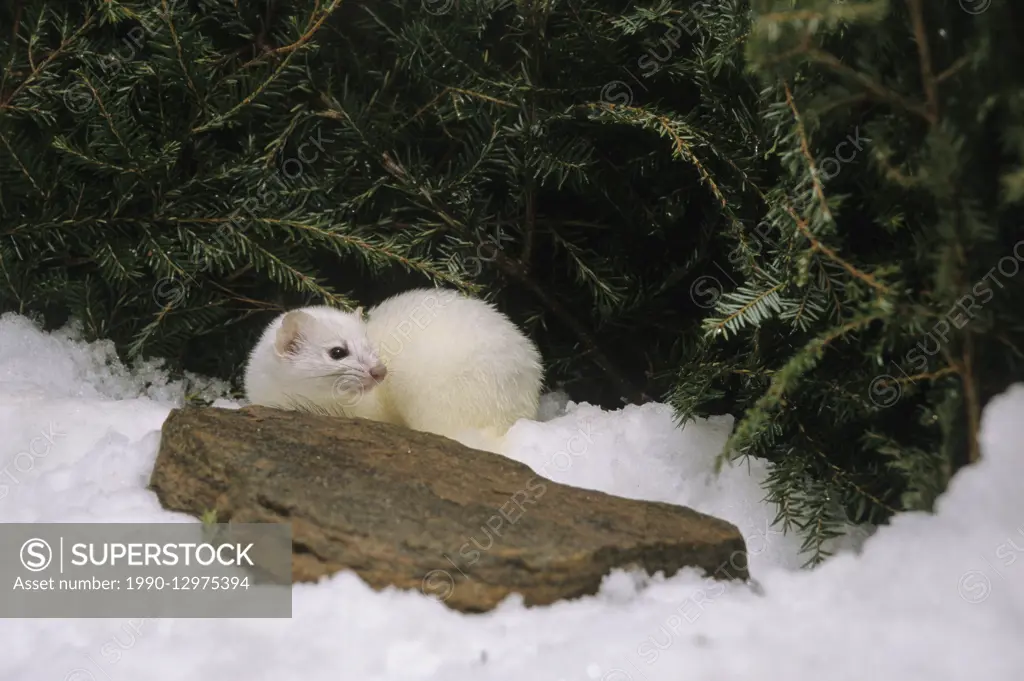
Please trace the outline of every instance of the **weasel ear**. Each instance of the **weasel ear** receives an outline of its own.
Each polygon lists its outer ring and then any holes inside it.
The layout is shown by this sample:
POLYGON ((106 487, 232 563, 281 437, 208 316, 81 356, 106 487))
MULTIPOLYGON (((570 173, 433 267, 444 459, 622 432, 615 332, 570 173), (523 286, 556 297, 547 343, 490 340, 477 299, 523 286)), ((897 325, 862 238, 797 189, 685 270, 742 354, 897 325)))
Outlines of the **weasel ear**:
POLYGON ((363 307, 361 306, 356 308, 354 312, 355 316, 361 320, 364 320, 364 314, 363 307))
POLYGON ((275 350, 279 356, 295 355, 304 338, 303 330, 308 328, 315 320, 308 314, 300 310, 294 310, 285 314, 280 327, 277 332, 275 342, 275 350))

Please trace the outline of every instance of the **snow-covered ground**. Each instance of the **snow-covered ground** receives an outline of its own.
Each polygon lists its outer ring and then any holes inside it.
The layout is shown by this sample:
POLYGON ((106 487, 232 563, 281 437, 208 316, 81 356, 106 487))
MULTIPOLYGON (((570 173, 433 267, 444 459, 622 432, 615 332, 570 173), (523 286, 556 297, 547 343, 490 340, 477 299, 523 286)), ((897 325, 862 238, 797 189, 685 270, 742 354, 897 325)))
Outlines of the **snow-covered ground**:
MULTIPOLYGON (((618 571, 607 578, 600 594, 547 607, 525 608, 515 596, 485 615, 463 615, 416 591, 373 591, 351 572, 337 574, 317 584, 295 585, 292 620, 0 619, 0 681, 276 681, 435 679, 439 681, 1024 680, 1024 383, 998 398, 986 409, 983 422, 983 461, 959 473, 933 514, 903 513, 864 541, 859 550, 844 550, 814 570, 800 570, 797 538, 769 526, 776 510, 762 501, 765 465, 741 465, 711 476, 712 463, 733 423, 729 416, 673 427, 669 411, 658 404, 609 412, 587 405, 559 404, 552 396, 544 407, 551 419, 519 423, 509 435, 510 455, 557 481, 639 499, 675 502, 733 521, 745 535, 756 585, 712 582, 687 569, 671 579, 650 579, 618 571)), ((108 343, 82 344, 73 330, 45 334, 26 319, 9 313, 0 318, 0 522, 185 522, 191 519, 161 509, 154 495, 145 489, 159 443, 159 426, 187 391, 220 396, 226 386, 216 381, 170 382, 156 363, 128 370, 118 363, 108 343)), ((850 548, 863 538, 856 531, 843 540, 850 548)))

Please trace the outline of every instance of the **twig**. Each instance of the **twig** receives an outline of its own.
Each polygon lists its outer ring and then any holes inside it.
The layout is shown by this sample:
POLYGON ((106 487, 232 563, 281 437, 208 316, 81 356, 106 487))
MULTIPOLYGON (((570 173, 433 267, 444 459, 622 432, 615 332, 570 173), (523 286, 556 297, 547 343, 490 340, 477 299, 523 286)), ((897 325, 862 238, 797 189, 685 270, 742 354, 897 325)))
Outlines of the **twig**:
POLYGON ((0 142, 2 142, 22 172, 33 186, 43 198, 48 198, 48 196, 37 183, 27 168, 21 160, 6 137, 0 131, 0 142))
POLYGON ((818 199, 824 214, 830 222, 834 222, 824 191, 819 179, 817 166, 809 147, 809 142, 802 118, 795 104, 788 82, 784 82, 786 98, 795 119, 800 140, 801 149, 811 170, 811 176, 815 195, 818 199))
POLYGON ((322 16, 315 20, 312 18, 319 9, 320 2, 317 0, 312 13, 311 18, 302 36, 292 44, 268 50, 263 54, 243 64, 240 68, 246 68, 266 57, 281 54, 288 54, 298 49, 308 42, 319 29, 326 20, 340 4, 341 0, 335 0, 330 7, 326 8, 322 16))
POLYGON ((63 52, 65 48, 72 42, 91 25, 94 16, 90 13, 85 18, 81 27, 66 40, 62 40, 56 49, 52 52, 36 67, 27 76, 11 93, 7 98, 0 102, 0 109, 7 108, 24 87, 31 83, 47 65, 63 52))
POLYGON ((204 283, 211 284, 228 295, 231 300, 247 304, 247 309, 256 308, 263 308, 269 310, 283 310, 281 305, 253 299, 247 297, 237 293, 213 280, 209 280, 204 283))
POLYGON ((130 149, 117 130, 117 126, 110 115, 105 106, 99 93, 86 75, 82 74, 82 79, 92 94, 104 119, 107 123, 110 130, 114 137, 125 152, 129 160, 134 160, 130 149))
MULTIPOLYGON (((932 70, 930 50, 925 27, 921 0, 906 0, 917 43, 922 81, 926 96, 931 124, 935 125, 939 119, 939 104, 937 90, 937 84, 960 69, 968 61, 963 56, 937 78, 932 70)), ((980 405, 973 370, 973 337, 969 330, 965 333, 962 360, 954 364, 958 369, 961 379, 968 425, 968 462, 972 463, 980 459, 980 449, 978 437, 980 426, 980 405)), ((959 253, 961 262, 965 260, 962 249, 959 253)))
MULTIPOLYGON (((956 367, 945 367, 936 371, 918 374, 895 379, 895 383, 900 384, 909 384, 925 380, 934 380, 950 374, 955 374, 959 372, 956 367)), ((888 384, 888 381, 883 381, 884 384, 888 384)))
POLYGON ((961 365, 961 377, 966 405, 968 424, 968 460, 971 464, 980 458, 980 450, 978 436, 980 425, 980 407, 973 374, 973 337, 969 332, 966 336, 961 365))
POLYGON ((969 56, 963 56, 957 60, 948 68, 937 76, 936 80, 936 84, 940 84, 954 75, 970 62, 969 56))
POLYGON ((192 91, 196 98, 197 105, 202 106, 202 100, 186 66, 181 44, 170 15, 170 9, 166 0, 162 0, 163 17, 167 25, 175 46, 179 63, 186 78, 188 88, 192 91))
POLYGON ((878 83, 866 75, 857 71, 843 63, 832 54, 818 49, 810 49, 807 54, 813 61, 827 66, 836 72, 856 81, 875 98, 895 104, 906 110, 919 116, 931 123, 937 122, 929 109, 878 83))
POLYGON ((934 123, 939 119, 937 86, 931 63, 930 49, 925 27, 921 0, 906 0, 914 30, 918 51, 922 80, 925 92, 930 121, 934 123))
POLYGON ((227 120, 232 117, 240 110, 252 103, 287 68, 298 49, 309 41, 326 20, 340 5, 342 0, 334 0, 329 7, 325 8, 322 15, 317 20, 312 19, 319 7, 318 1, 305 32, 295 43, 273 50, 242 65, 244 68, 268 55, 275 54, 285 54, 285 58, 278 65, 266 80, 240 102, 226 112, 217 116, 211 121, 202 125, 194 127, 190 132, 195 134, 219 127, 227 120))
POLYGON ((927 120, 932 121, 930 113, 927 108, 880 84, 867 75, 845 64, 830 53, 812 46, 810 34, 805 34, 798 45, 775 56, 764 60, 763 65, 771 65, 802 55, 811 61, 826 66, 835 72, 855 81, 861 85, 866 91, 876 99, 894 104, 927 120))
POLYGON ((811 243, 813 249, 821 252, 845 269, 852 275, 864 282, 881 293, 888 293, 889 289, 869 274, 863 272, 842 258, 836 253, 814 237, 804 220, 798 216, 792 206, 787 205, 786 210, 794 220, 798 229, 811 243))
POLYGON ((867 101, 869 98, 865 93, 859 93, 846 97, 838 98, 831 101, 827 104, 816 109, 816 113, 820 118, 826 113, 830 112, 835 109, 844 109, 848 108, 852 105, 867 101))
MULTIPOLYGON (((637 107, 606 102, 602 102, 597 105, 591 104, 588 108, 615 113, 631 114, 642 120, 653 127, 662 131, 670 139, 676 155, 682 160, 692 164, 721 206, 727 206, 728 202, 709 171, 703 165, 693 149, 673 127, 673 122, 668 116, 652 113, 641 108, 637 107)), ((720 156, 713 147, 712 151, 716 156, 720 156)))

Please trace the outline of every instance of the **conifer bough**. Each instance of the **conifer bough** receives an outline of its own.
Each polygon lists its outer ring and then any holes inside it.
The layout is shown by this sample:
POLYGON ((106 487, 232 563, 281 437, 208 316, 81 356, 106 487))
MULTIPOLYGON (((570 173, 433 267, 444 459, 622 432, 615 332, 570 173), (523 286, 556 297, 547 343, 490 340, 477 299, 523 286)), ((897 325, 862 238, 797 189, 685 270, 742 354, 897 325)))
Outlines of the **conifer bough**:
POLYGON ((415 285, 436 284, 494 297, 542 346, 554 387, 563 382, 574 398, 614 407, 625 401, 668 400, 683 417, 728 412, 740 416, 724 458, 754 454, 774 462, 767 496, 780 504, 782 526, 801 530, 811 562, 844 520, 880 522, 900 509, 929 509, 956 469, 977 457, 978 418, 986 401, 1022 375, 1021 265, 1024 134, 1021 9, 1012 3, 834 0, 616 3, 605 0, 409 2, 394 0, 85 1, 15 0, 0 6, 0 309, 42 315, 51 327, 76 317, 90 337, 111 338, 125 354, 166 357, 173 367, 236 378, 260 328, 282 308, 317 302, 351 307, 415 285))

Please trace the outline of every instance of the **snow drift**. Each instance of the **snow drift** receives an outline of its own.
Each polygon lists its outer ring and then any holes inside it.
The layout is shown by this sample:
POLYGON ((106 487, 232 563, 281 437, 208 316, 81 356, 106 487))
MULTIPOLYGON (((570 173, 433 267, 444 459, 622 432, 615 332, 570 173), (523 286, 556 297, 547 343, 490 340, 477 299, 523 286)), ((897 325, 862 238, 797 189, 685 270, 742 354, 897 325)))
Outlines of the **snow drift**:
MULTIPOLYGON (((733 521, 746 538, 754 584, 714 582, 688 569, 670 579, 614 572, 596 596, 528 610, 515 596, 485 615, 460 615, 419 592, 371 589, 349 571, 317 583, 295 585, 292 620, 176 619, 0 620, 5 653, 0 659, 0 679, 11 681, 301 680, 576 681, 657 681, 739 679, 932 681, 1024 679, 1024 461, 1019 444, 1024 433, 1024 383, 991 402, 982 423, 983 460, 958 474, 932 514, 904 513, 869 537, 856 527, 838 543, 839 553, 814 570, 800 570, 799 541, 771 526, 776 509, 763 501, 764 462, 743 463, 712 476, 712 464, 733 423, 727 415, 674 427, 668 407, 654 404, 611 411, 546 397, 544 422, 519 422, 510 433, 507 454, 556 481, 628 497, 682 504, 733 521)), ((195 377, 171 382, 157 361, 126 368, 117 359, 109 342, 83 343, 74 326, 47 334, 23 316, 6 314, 0 324, 0 522, 197 522, 192 518, 163 510, 145 487, 156 456, 160 428, 170 409, 195 392, 232 408, 224 382, 195 377)))

